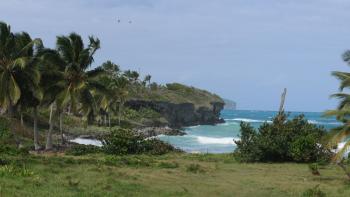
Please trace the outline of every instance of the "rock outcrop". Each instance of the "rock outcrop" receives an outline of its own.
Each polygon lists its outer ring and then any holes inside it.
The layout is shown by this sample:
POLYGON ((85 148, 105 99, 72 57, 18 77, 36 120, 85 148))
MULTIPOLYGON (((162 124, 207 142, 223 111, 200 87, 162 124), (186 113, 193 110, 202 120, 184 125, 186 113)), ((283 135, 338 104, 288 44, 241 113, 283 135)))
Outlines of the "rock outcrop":
POLYGON ((174 129, 167 127, 144 127, 146 128, 137 129, 134 131, 146 137, 151 137, 160 135, 177 136, 181 136, 186 134, 186 133, 178 129, 174 129))
POLYGON ((158 101, 131 100, 130 100, 125 104, 130 108, 135 110, 139 110, 142 108, 150 108, 159 113, 167 120, 169 124, 168 126, 172 128, 179 128, 187 126, 200 125, 210 125, 224 122, 224 120, 220 118, 220 113, 224 106, 224 103, 220 102, 211 102, 209 107, 195 107, 195 105, 191 103, 184 103, 176 104, 168 102, 158 101))

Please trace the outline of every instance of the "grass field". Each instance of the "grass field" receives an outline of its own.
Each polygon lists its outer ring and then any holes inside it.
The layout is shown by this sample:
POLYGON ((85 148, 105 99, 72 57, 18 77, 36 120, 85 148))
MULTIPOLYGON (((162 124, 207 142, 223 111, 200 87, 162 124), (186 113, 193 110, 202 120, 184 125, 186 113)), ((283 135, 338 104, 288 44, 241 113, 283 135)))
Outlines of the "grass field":
POLYGON ((350 184, 346 182, 345 174, 336 166, 332 165, 323 167, 320 171, 322 176, 314 176, 310 173, 307 164, 286 163, 282 164, 242 164, 235 162, 231 155, 193 155, 180 153, 161 156, 119 156, 91 155, 78 157, 59 155, 36 155, 20 157, 2 157, 0 168, 0 197, 15 196, 137 196, 302 196, 305 191, 318 185, 321 190, 329 196, 350 196, 350 184))

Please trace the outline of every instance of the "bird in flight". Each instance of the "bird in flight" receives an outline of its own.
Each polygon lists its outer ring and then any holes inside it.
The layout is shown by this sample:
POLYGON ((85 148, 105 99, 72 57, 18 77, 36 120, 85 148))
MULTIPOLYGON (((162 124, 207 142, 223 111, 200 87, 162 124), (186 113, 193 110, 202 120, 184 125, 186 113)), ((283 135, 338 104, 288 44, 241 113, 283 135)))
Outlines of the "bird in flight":
MULTIPOLYGON (((117 19, 117 23, 121 23, 121 20, 119 19, 117 19)), ((130 24, 134 21, 129 20, 128 23, 130 24)))

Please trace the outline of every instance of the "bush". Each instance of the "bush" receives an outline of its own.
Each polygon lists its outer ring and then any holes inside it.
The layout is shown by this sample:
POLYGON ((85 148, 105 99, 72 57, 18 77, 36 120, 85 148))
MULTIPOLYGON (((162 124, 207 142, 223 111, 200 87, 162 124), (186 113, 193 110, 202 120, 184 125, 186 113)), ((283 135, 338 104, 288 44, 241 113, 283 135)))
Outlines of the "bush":
POLYGON ((1 145, 0 143, 0 154, 3 154, 15 156, 20 155, 24 156, 29 154, 29 149, 27 148, 17 148, 13 146, 9 145, 1 145))
POLYGON ((181 151, 175 148, 171 145, 158 139, 154 138, 151 139, 148 139, 143 141, 144 152, 147 153, 154 155, 162 155, 171 152, 177 152, 181 151))
POLYGON ((157 139, 147 139, 144 137, 135 133, 131 129, 119 128, 115 130, 112 130, 110 134, 106 136, 103 140, 103 145, 102 149, 105 153, 110 154, 116 155, 137 154, 147 153, 149 154, 160 155, 166 153, 177 150, 173 146, 157 139))
POLYGON ((162 162, 158 164, 158 167, 163 168, 172 169, 180 167, 178 166, 180 165, 176 162, 162 162))
POLYGON ((6 144, 10 144, 12 138, 12 134, 11 134, 9 129, 10 127, 9 120, 5 119, 7 118, 0 117, 0 146, 6 144))
POLYGON ((131 154, 138 154, 142 152, 142 145, 144 138, 141 136, 136 134, 131 130, 130 129, 118 128, 120 129, 112 130, 110 134, 105 137, 103 141, 103 151, 108 154, 120 155, 131 154))
POLYGON ((69 148, 65 153, 68 155, 81 156, 81 155, 92 154, 97 153, 101 151, 101 148, 93 145, 88 145, 76 144, 69 148))
POLYGON ((312 174, 318 176, 320 175, 319 168, 317 163, 312 163, 314 164, 309 164, 309 168, 312 174))
POLYGON ((305 119, 303 115, 298 116, 291 120, 287 120, 287 114, 282 114, 282 115, 275 117, 271 124, 265 123, 259 127, 258 132, 248 123, 241 123, 241 138, 239 141, 235 141, 237 145, 235 152, 236 157, 239 161, 248 162, 282 162, 286 161, 305 162, 310 162, 329 161, 331 157, 331 151, 324 146, 321 145, 322 138, 326 135, 326 130, 323 128, 310 123, 305 119))
POLYGON ((186 169, 187 172, 198 173, 203 173, 206 171, 198 164, 191 164, 187 166, 186 169))

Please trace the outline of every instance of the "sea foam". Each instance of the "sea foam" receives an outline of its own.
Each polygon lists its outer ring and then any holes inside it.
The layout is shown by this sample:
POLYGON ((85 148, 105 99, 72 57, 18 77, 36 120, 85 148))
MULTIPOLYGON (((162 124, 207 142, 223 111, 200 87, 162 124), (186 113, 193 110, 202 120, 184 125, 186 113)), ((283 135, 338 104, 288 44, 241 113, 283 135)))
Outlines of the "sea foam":
POLYGON ((235 121, 244 122, 257 123, 261 123, 265 122, 272 123, 272 121, 268 120, 257 120, 253 119, 241 118, 236 118, 232 119, 224 119, 227 121, 235 121))
POLYGON ((314 120, 308 120, 308 123, 312 124, 327 125, 340 125, 343 123, 337 122, 322 122, 314 120))
POLYGON ((237 138, 227 137, 219 138, 209 137, 197 136, 197 141, 201 144, 218 144, 231 145, 235 145, 234 139, 235 140, 240 140, 237 138))
POLYGON ((76 138, 72 140, 69 141, 74 142, 79 144, 88 145, 92 145, 102 147, 102 142, 98 140, 92 139, 76 138))

